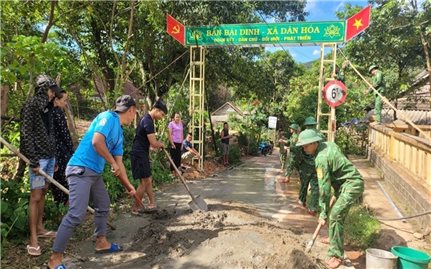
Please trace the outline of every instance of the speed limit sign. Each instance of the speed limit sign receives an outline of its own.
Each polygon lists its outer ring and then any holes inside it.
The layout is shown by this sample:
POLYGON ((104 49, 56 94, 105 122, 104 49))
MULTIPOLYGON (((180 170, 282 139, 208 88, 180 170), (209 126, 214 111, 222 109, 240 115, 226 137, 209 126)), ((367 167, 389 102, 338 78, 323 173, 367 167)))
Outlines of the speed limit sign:
POLYGON ((332 107, 336 107, 340 105, 345 102, 347 94, 346 86, 340 81, 336 80, 332 80, 325 85, 323 91, 323 97, 325 101, 328 105, 332 107))

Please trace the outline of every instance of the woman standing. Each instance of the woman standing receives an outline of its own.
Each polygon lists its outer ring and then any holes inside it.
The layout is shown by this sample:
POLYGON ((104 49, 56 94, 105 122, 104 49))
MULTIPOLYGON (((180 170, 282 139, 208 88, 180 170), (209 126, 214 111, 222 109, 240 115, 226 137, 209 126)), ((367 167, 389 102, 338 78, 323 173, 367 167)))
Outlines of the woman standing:
MULTIPOLYGON (((52 112, 55 134, 55 138, 56 150, 55 155, 56 165, 54 175, 54 179, 66 188, 68 188, 67 179, 66 181, 65 171, 67 164, 73 153, 73 145, 70 133, 68 128, 67 123, 63 109, 66 107, 68 96, 65 91, 61 91, 60 93, 56 95, 53 101, 54 108, 52 112)), ((68 195, 55 186, 52 186, 52 190, 54 201, 58 204, 67 204, 68 200, 68 195)))
MULTIPOLYGON (((170 151, 171 157, 177 168, 180 168, 181 163, 181 159, 182 143, 184 139, 183 134, 183 124, 182 124, 180 115, 177 111, 174 115, 174 119, 169 123, 168 128, 169 133, 170 151)), ((176 175, 176 173, 172 165, 171 166, 171 171, 174 171, 174 175, 176 175)))

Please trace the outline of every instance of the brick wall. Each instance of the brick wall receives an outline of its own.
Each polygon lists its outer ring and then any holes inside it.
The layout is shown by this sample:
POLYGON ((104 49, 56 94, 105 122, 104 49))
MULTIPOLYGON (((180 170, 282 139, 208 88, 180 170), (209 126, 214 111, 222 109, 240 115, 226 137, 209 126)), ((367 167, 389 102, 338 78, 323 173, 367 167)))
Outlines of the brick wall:
MULTIPOLYGON (((387 191, 397 206, 402 212, 404 216, 416 215, 424 212, 431 211, 431 198, 428 191, 422 187, 414 180, 414 176, 400 167, 395 163, 382 156, 378 152, 371 148, 368 149, 368 158, 373 165, 381 171, 386 184, 390 189, 387 191)), ((429 232, 431 228, 431 215, 426 215, 412 219, 421 229, 425 233, 429 232)))

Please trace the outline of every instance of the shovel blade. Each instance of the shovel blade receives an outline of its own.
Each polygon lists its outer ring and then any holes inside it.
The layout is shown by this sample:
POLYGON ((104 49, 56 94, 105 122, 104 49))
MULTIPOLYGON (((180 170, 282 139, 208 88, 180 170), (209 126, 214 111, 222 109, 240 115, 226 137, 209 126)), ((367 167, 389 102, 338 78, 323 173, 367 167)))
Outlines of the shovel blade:
POLYGON ((194 211, 202 210, 203 211, 208 211, 208 206, 204 200, 203 199, 203 198, 198 195, 193 198, 196 198, 188 203, 191 209, 194 211))
POLYGON ((312 240, 310 240, 306 243, 305 252, 308 253, 310 252, 314 244, 314 240, 310 239, 312 240))

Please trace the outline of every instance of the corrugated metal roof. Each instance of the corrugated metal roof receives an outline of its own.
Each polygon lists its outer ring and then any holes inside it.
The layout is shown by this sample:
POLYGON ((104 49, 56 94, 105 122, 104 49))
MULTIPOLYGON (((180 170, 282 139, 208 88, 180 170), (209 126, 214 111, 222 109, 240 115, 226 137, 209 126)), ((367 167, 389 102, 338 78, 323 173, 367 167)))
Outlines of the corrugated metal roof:
MULTIPOLYGON (((414 124, 421 125, 431 125, 431 111, 409 110, 399 110, 408 117, 414 124)), ((394 121, 394 111, 391 109, 383 109, 382 112, 382 123, 389 123, 394 121)), ((397 118, 398 118, 402 120, 403 119, 401 115, 397 113, 397 118)))

